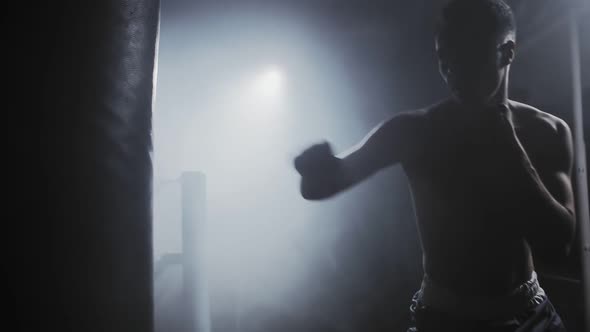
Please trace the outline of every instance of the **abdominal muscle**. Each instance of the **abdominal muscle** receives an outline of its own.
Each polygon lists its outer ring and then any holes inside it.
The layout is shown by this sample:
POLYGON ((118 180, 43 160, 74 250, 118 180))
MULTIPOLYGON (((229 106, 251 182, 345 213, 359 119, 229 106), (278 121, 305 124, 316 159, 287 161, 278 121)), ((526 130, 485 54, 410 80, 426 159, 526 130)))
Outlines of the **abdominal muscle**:
POLYGON ((438 218, 426 213, 418 213, 417 220, 423 252, 423 265, 424 271, 433 282, 458 294, 484 296, 500 295, 508 293, 531 278, 534 268, 530 249, 525 239, 519 235, 510 233, 510 229, 490 226, 507 221, 491 220, 481 216, 465 216, 460 213, 441 213, 438 218))

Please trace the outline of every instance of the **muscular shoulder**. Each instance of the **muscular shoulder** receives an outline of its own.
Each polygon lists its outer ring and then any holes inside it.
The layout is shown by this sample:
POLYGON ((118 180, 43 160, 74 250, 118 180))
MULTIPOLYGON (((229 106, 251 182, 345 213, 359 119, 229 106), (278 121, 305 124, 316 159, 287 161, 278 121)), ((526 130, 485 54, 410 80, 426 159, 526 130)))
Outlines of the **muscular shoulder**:
POLYGON ((443 112, 449 108, 447 101, 443 101, 418 109, 408 110, 397 113, 388 120, 383 123, 388 124, 392 126, 396 126, 395 123, 403 123, 403 125, 415 130, 425 129, 425 127, 428 123, 432 121, 432 118, 443 112))
POLYGON ((380 141, 385 141, 389 143, 389 148, 399 152, 400 161, 412 160, 419 157, 418 155, 424 152, 425 145, 428 139, 428 134, 430 129, 431 117, 431 113, 438 109, 440 105, 437 104, 417 109, 402 111, 397 113, 388 119, 382 122, 377 131, 377 137, 384 138, 380 141))
POLYGON ((413 140, 417 133, 424 125, 427 113, 427 109, 416 109, 414 110, 407 110, 399 112, 384 121, 378 126, 379 132, 384 135, 395 137, 395 141, 404 141, 413 140))
POLYGON ((532 106, 522 103, 514 101, 510 101, 510 107, 515 117, 515 127, 520 128, 526 131, 541 131, 545 134, 551 134, 561 136, 565 134, 569 134, 570 129, 566 122, 557 116, 544 112, 532 106))
POLYGON ((398 122, 410 126, 418 125, 425 120, 427 113, 427 109, 415 109, 413 110, 407 110, 399 112, 394 115, 382 123, 385 125, 390 125, 398 122))
POLYGON ((542 151, 542 155, 556 163, 558 168, 568 168, 572 158, 573 147, 571 131, 567 123, 562 119, 556 116, 542 111, 529 105, 513 101, 510 101, 510 107, 514 115, 514 124, 518 134, 527 139, 530 146, 536 146, 538 151, 542 151))

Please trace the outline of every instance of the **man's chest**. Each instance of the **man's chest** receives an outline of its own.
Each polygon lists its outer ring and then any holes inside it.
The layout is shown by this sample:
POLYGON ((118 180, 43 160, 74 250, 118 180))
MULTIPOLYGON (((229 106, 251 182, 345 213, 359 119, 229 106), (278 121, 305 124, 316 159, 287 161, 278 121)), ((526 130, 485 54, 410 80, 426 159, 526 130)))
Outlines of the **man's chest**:
POLYGON ((407 168, 411 168, 412 176, 418 176, 434 185, 441 185, 447 188, 458 188, 462 185, 488 185, 507 184, 518 181, 514 177, 522 173, 517 170, 523 167, 526 157, 541 174, 549 171, 554 158, 552 144, 547 137, 525 127, 516 127, 516 139, 499 136, 502 134, 493 131, 489 128, 477 127, 462 128, 458 127, 448 127, 444 129, 432 130, 425 141, 424 150, 420 158, 410 163, 407 168))

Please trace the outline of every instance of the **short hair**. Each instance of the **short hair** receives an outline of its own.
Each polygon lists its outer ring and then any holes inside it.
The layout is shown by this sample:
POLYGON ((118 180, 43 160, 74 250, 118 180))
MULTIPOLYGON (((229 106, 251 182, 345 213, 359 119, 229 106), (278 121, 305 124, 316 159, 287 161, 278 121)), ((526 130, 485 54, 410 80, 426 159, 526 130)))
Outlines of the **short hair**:
POLYGON ((438 21, 436 33, 437 37, 444 35, 454 37, 462 36, 468 34, 473 36, 510 38, 515 40, 516 36, 516 21, 512 10, 508 4, 502 0, 451 0, 443 9, 438 21))

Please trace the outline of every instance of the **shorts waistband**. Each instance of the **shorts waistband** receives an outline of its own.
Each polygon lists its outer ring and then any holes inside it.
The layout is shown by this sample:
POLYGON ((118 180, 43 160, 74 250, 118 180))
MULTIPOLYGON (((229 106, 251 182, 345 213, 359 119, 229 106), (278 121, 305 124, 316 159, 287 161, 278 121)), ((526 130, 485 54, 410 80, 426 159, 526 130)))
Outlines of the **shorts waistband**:
POLYGON ((536 273, 533 271, 531 279, 523 283, 508 293, 496 296, 474 296, 457 294, 453 291, 435 284, 427 275, 424 275, 421 287, 417 294, 417 300, 419 304, 430 307, 439 311, 461 317, 475 319, 491 319, 519 314, 534 307, 546 298, 546 294, 539 284, 536 273))

